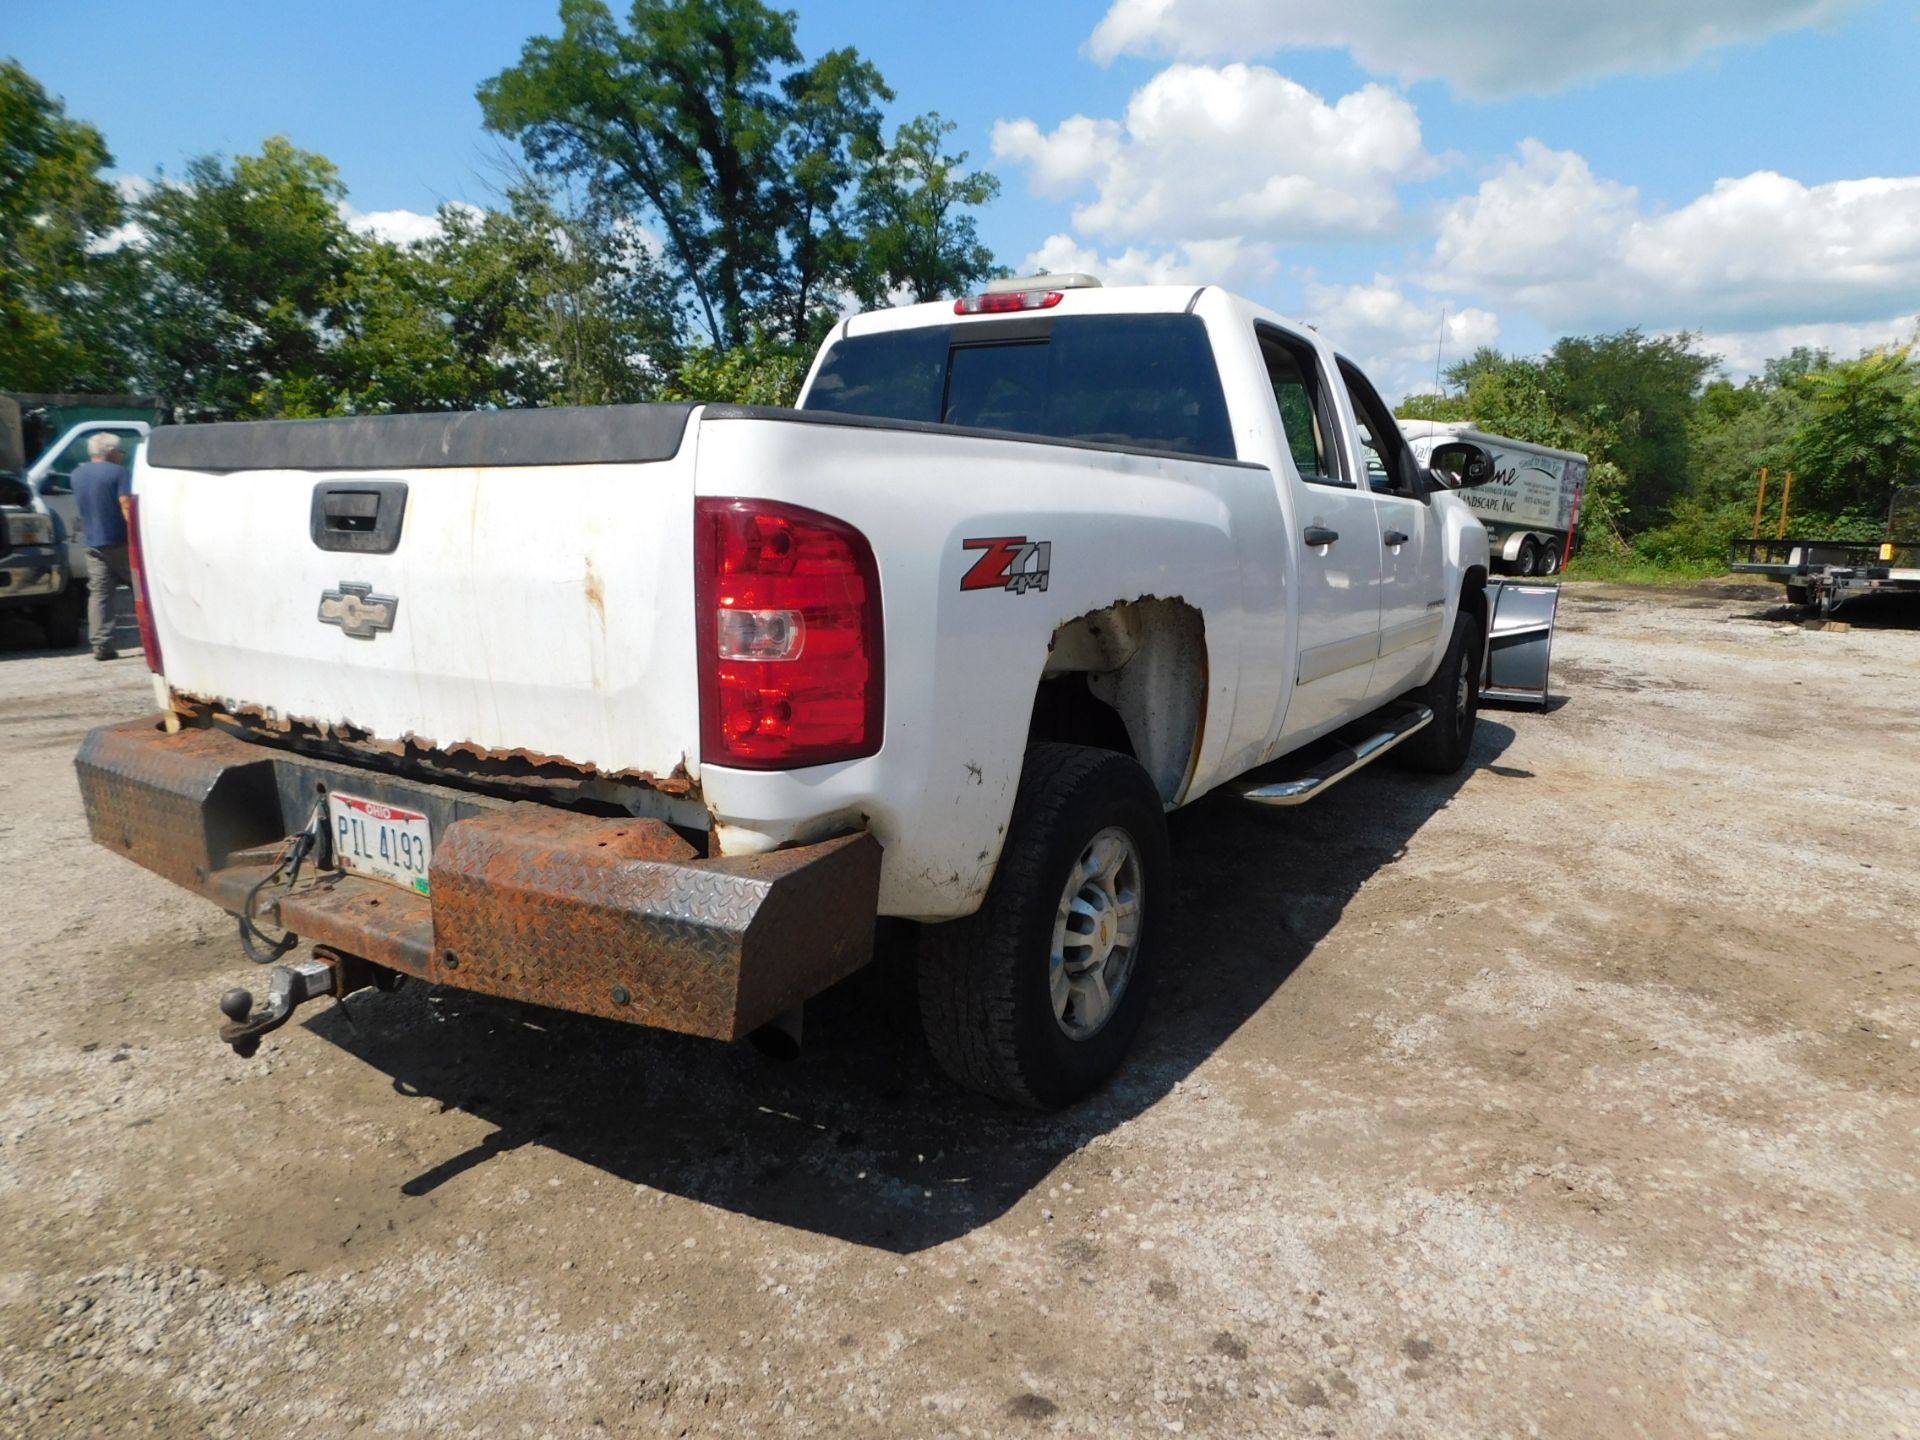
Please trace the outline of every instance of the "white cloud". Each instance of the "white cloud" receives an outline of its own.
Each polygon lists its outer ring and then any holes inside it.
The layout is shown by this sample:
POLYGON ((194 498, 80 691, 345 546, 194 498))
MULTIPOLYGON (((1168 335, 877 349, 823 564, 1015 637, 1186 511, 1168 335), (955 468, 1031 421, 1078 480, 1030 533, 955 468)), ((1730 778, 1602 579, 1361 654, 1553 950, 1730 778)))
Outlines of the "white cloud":
POLYGON ((1269 279, 1276 268, 1271 247, 1246 244, 1236 238, 1194 241, 1168 249, 1155 250, 1133 247, 1105 255, 1064 233, 1051 234, 1040 248, 1025 255, 1022 273, 1089 273, 1107 285, 1216 284, 1246 289, 1269 279))
POLYGON ((1440 79, 1473 98, 1552 93, 1580 80, 1604 74, 1666 72, 1684 68, 1710 51, 1796 29, 1828 24, 1864 7, 1868 0, 1633 0, 1609 5, 1580 0, 1370 0, 1115 0, 1090 37, 1087 49, 1103 64, 1123 54, 1165 55, 1192 60, 1251 59, 1298 47, 1343 47, 1366 70, 1407 80, 1440 79))
POLYGON ((1302 317, 1366 372, 1389 401, 1413 392, 1433 389, 1436 352, 1444 356, 1443 363, 1459 359, 1482 346, 1497 345, 1500 333, 1499 317, 1489 310, 1448 304, 1435 297, 1412 299, 1397 280, 1377 274, 1369 284, 1348 285, 1307 284, 1302 317))
POLYGON ((1735 332, 1783 325, 1877 320, 1920 305, 1920 177, 1858 179, 1810 186, 1771 171, 1718 181, 1710 192, 1671 213, 1649 213, 1635 188, 1597 176, 1581 156, 1530 140, 1474 193, 1442 208, 1428 284, 1523 307, 1548 326, 1716 327, 1735 332))
MULTIPOLYGON (((395 209, 372 212, 364 212, 343 201, 338 205, 341 215, 351 230, 400 245, 406 245, 437 238, 443 231, 437 214, 426 214, 406 209, 395 209)), ((478 217, 484 213, 480 208, 461 201, 452 201, 450 205, 478 217)))
POLYGON ((1436 163, 1423 149, 1419 117, 1404 97, 1381 85, 1368 85, 1332 103, 1269 68, 1239 64, 1217 67, 1178 64, 1161 71, 1131 96, 1123 121, 1075 115, 1047 133, 1029 118, 999 121, 992 132, 995 157, 1028 166, 1032 189, 1055 199, 1093 192, 1073 213, 1076 230, 1099 238, 1160 244, 1223 240, 1275 243, 1386 233, 1400 218, 1395 182, 1433 172, 1436 163))
POLYGON ((1118 121, 1074 115, 1045 135, 1031 118, 995 122, 992 139, 995 156, 1029 165, 1029 189, 1049 199, 1064 199, 1101 180, 1119 162, 1124 144, 1124 129, 1118 121))
POLYGON ((1700 349, 1722 356, 1724 374, 1737 381, 1761 372, 1767 360, 1788 355, 1796 348, 1824 349, 1838 359, 1849 359, 1867 350, 1891 344, 1910 344, 1920 340, 1920 315, 1909 315, 1895 319, 1856 323, 1793 325, 1748 332, 1704 334, 1698 342, 1700 349))

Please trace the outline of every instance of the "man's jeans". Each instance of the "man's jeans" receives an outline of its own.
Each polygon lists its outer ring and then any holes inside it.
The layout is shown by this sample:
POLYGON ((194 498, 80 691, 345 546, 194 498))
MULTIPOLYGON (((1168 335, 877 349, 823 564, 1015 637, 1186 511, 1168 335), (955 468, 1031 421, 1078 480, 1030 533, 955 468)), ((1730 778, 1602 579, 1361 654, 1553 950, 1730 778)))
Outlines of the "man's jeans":
POLYGON ((132 584, 128 561, 128 545, 121 545, 87 549, 89 596, 89 640, 96 651, 111 647, 114 630, 116 586, 132 584))

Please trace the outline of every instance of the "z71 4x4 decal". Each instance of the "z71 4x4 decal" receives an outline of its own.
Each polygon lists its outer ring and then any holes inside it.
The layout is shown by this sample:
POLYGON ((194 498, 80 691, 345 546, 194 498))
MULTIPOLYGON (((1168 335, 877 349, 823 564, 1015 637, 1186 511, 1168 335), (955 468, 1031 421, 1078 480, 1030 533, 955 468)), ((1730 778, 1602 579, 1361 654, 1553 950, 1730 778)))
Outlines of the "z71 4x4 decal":
POLYGON ((963 549, 984 551, 962 577, 961 590, 1006 590, 1020 595, 1032 589, 1046 591, 1049 582, 1051 542, 1034 542, 1022 537, 992 537, 963 540, 963 549))

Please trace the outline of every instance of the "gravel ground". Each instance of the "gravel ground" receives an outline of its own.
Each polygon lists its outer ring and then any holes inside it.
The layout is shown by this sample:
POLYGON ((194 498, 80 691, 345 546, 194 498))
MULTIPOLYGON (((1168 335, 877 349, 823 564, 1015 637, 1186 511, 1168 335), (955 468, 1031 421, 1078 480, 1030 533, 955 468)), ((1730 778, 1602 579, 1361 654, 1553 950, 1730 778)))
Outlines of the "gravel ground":
POLYGON ((226 918, 86 841, 69 761, 84 729, 151 706, 141 662, 32 651, 23 626, 0 661, 0 843, 10 1020, 0 1035, 0 1432, 192 1435, 689 1435, 1920 1436, 1920 862, 1920 616, 1890 612, 1815 633, 1737 588, 1652 592, 1569 587, 1551 712, 1488 712, 1470 773, 1444 784, 1381 769, 1294 813, 1207 802, 1175 818, 1180 912, 1155 1015, 1123 1080, 1067 1116, 1017 1115, 949 1088, 915 1036, 906 967, 882 962, 817 1003, 798 1062, 419 987, 308 1012, 242 1063, 214 1040, 218 992, 247 977, 226 918))

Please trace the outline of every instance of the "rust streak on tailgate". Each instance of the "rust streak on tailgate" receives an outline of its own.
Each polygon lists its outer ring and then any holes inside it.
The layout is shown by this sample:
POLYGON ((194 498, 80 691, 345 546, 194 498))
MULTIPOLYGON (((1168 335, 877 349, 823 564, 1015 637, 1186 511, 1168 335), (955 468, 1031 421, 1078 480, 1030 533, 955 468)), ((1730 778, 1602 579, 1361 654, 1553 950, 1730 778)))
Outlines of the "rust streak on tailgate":
POLYGON ((683 761, 666 774, 634 769, 609 770, 524 748, 494 748, 467 741, 436 742, 411 734, 386 739, 352 723, 283 716, 257 705, 235 704, 174 690, 169 692, 169 707, 184 720, 215 720, 237 726, 270 740, 318 742, 345 752, 413 762, 445 772, 464 773, 476 778, 501 778, 536 783, 590 779, 643 785, 673 796, 694 796, 697 788, 683 761))

